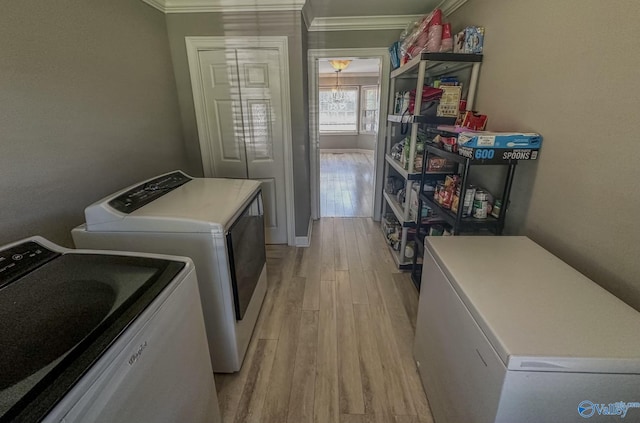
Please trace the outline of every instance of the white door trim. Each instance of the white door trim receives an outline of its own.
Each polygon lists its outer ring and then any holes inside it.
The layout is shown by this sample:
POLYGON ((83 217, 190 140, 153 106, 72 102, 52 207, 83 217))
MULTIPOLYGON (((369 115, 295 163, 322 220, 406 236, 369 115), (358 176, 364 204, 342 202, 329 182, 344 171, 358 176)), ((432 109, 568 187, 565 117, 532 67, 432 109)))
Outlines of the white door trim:
POLYGON ((350 57, 377 58, 381 60, 379 127, 374 161, 375 165, 374 172, 374 197, 372 215, 374 220, 380 220, 382 205, 382 195, 385 140, 385 133, 384 129, 386 125, 389 95, 390 59, 387 47, 381 48, 356 48, 334 49, 312 49, 308 50, 309 113, 311 201, 311 213, 314 220, 320 217, 319 143, 318 122, 318 94, 319 86, 318 69, 315 62, 321 58, 350 57))
POLYGON ((287 230, 287 239, 288 245, 295 245, 295 227, 293 173, 292 142, 289 68, 288 51, 288 36, 238 36, 230 37, 208 36, 197 36, 195 37, 185 37, 186 46, 199 139, 204 174, 209 177, 213 175, 213 162, 210 149, 210 145, 207 141, 209 129, 207 124, 199 58, 199 51, 217 48, 252 48, 261 47, 278 49, 280 53, 281 81, 281 90, 284 126, 283 134, 285 169, 285 187, 287 230))

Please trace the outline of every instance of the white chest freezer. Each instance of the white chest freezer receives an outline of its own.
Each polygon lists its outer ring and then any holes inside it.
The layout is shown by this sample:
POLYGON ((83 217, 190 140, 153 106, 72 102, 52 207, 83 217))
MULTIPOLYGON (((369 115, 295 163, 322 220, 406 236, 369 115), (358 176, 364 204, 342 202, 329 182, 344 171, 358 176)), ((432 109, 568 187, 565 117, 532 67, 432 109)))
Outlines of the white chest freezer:
POLYGON ((526 237, 433 237, 426 240, 414 353, 436 423, 551 423, 620 421, 640 422, 640 313, 629 306, 526 237))

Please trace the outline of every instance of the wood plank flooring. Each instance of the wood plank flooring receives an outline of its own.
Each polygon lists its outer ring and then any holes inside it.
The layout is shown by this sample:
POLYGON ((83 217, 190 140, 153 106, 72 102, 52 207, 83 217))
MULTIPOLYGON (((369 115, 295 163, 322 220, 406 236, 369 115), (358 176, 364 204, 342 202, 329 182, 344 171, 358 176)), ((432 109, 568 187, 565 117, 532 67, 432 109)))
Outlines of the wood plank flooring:
POLYGON ((371 217, 373 209, 373 185, 374 157, 373 153, 324 153, 320 152, 320 208, 322 217, 371 217))
POLYGON ((418 300, 418 294, 406 273, 397 273, 378 225, 368 218, 336 218, 328 217, 314 223, 311 247, 268 246, 267 259, 269 284, 265 300, 241 371, 234 374, 215 374, 223 423, 261 422, 266 423, 328 423, 401 422, 434 423, 412 356, 412 349, 418 300))

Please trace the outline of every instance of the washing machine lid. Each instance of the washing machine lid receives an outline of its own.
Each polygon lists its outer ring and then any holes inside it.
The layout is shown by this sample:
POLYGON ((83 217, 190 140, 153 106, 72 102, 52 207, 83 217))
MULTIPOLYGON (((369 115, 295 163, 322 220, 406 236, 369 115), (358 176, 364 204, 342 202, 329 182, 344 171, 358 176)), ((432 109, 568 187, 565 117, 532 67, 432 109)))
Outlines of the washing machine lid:
POLYGON ((40 421, 127 327, 185 267, 185 262, 173 261, 154 258, 119 255, 71 253, 38 237, 0 248, 0 421, 40 421))
POLYGON ((223 232, 227 230, 260 190, 261 183, 255 180, 212 178, 192 178, 180 171, 175 171, 129 187, 90 206, 85 209, 87 231, 144 232, 223 232))
POLYGON ((457 236, 453 237, 429 237, 425 242, 426 247, 443 271, 451 284, 508 369, 516 370, 557 372, 628 373, 640 374, 640 314, 635 310, 526 237, 499 237, 457 236))

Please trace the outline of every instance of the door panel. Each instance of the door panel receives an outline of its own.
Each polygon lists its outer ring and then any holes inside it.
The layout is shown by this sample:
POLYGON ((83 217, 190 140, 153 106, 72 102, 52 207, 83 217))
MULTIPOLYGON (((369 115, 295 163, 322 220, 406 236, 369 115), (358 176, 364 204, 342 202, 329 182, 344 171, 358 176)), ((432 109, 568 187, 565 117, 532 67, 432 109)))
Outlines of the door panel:
POLYGON ((264 216, 265 226, 267 233, 275 228, 277 228, 278 224, 276 206, 277 203, 276 198, 276 185, 274 179, 256 179, 262 182, 261 186, 263 195, 264 209, 264 216))
POLYGON ((215 143, 213 146, 219 153, 213 155, 219 157, 224 163, 235 162, 244 165, 245 161, 241 152, 240 145, 237 141, 237 132, 233 125, 234 110, 238 109, 239 103, 231 100, 212 100, 213 112, 212 114, 215 118, 215 126, 212 127, 217 129, 217 136, 212 138, 215 143))
POLYGON ((281 93, 281 85, 289 81, 281 81, 280 54, 279 50, 274 48, 244 48, 236 50, 240 79, 239 83, 241 92, 245 134, 247 164, 249 179, 269 180, 269 183, 263 182, 263 186, 271 185, 269 194, 265 194, 265 213, 273 213, 265 218, 267 230, 266 235, 270 243, 287 243, 286 216, 284 142, 285 124, 291 124, 284 120, 281 93))
POLYGON ((287 243, 287 211, 285 180, 284 138, 289 119, 283 117, 283 102, 281 88, 289 82, 284 80, 280 63, 282 52, 276 48, 221 48, 199 51, 199 57, 206 109, 208 144, 214 166, 206 176, 256 179, 263 182, 266 235, 267 244, 287 243))
POLYGON ((271 118, 271 103, 268 98, 263 100, 247 100, 247 111, 249 130, 247 139, 249 143, 246 147, 246 151, 249 162, 262 161, 274 161, 273 152, 273 142, 271 118))
POLYGON ((244 142, 244 131, 240 88, 238 82, 236 59, 236 52, 232 49, 214 49, 200 52, 199 57, 202 74, 202 84, 204 91, 207 133, 209 138, 209 149, 213 166, 205 176, 213 176, 239 178, 247 178, 247 171, 244 142))

